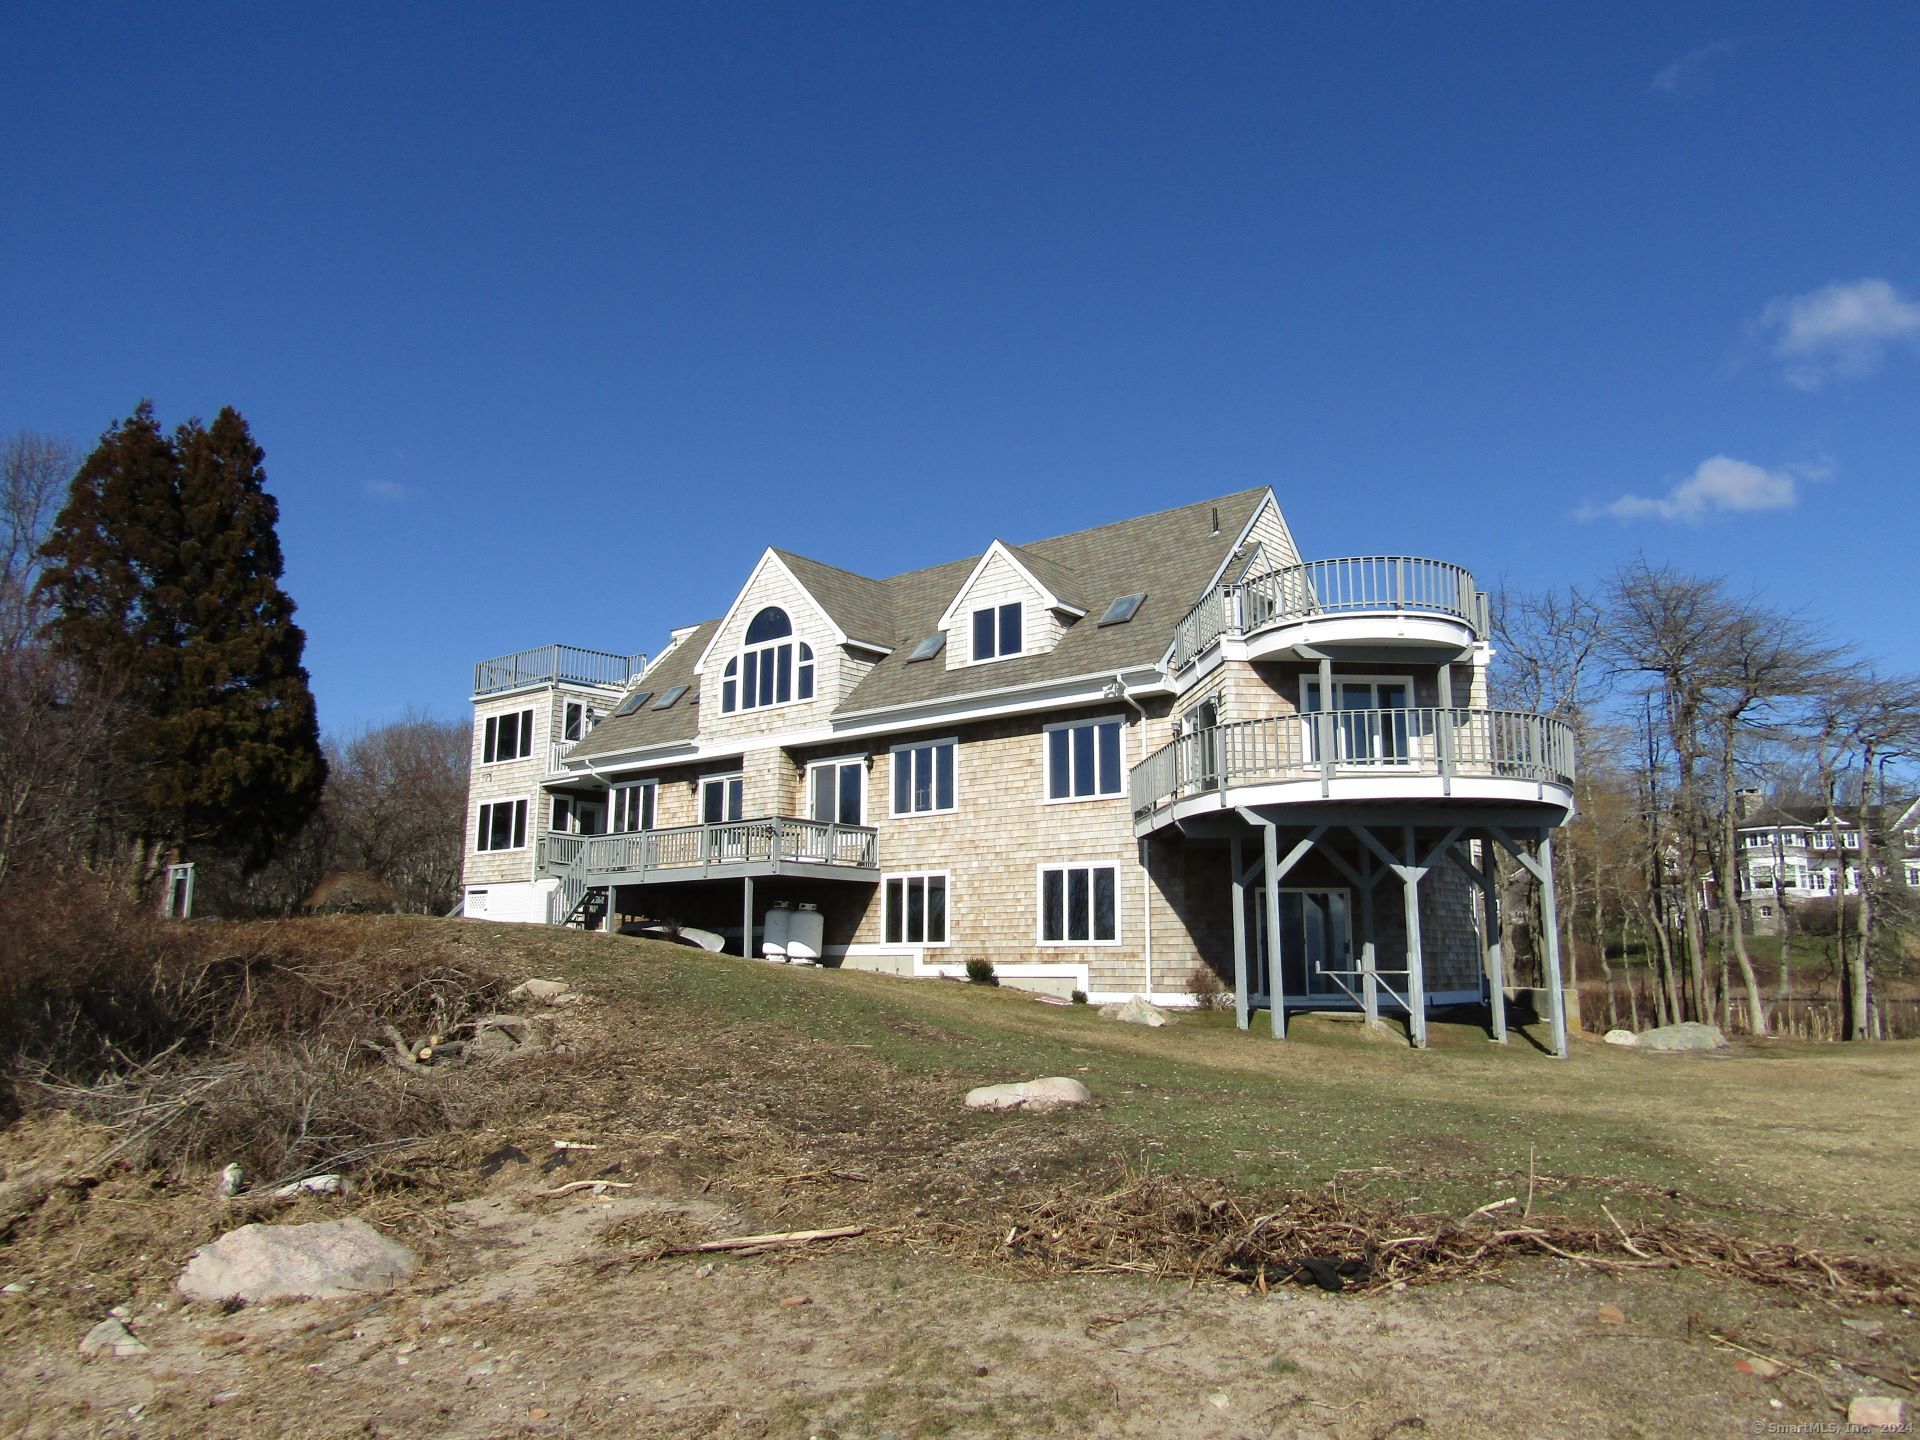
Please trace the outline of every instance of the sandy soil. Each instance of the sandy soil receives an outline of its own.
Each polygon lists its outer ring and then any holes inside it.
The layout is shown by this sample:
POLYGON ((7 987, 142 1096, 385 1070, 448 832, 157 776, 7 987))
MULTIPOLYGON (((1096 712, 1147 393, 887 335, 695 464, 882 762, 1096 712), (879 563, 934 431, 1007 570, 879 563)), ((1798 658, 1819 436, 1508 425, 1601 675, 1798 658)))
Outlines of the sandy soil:
POLYGON ((1763 1292, 1672 1274, 1623 1278, 1540 1260, 1509 1267, 1498 1280, 1357 1297, 1290 1288, 1267 1295, 1117 1277, 1029 1280, 1002 1268, 865 1240, 788 1255, 651 1258, 660 1242, 739 1232, 757 1218, 701 1194, 533 1195, 550 1182, 530 1166, 506 1166, 480 1195, 396 1225, 431 1253, 408 1287, 374 1302, 297 1303, 226 1311, 178 1303, 163 1287, 145 1286, 129 1323, 152 1353, 126 1358, 78 1356, 85 1315, 49 1314, 44 1324, 22 1324, 33 1293, 6 1296, 12 1338, 0 1370, 0 1430, 26 1437, 666 1436, 771 1437, 839 1436, 1531 1436, 1791 1433, 1771 1427, 1842 1420, 1848 1396, 1889 1390, 1824 1358, 1801 1358, 1769 1380, 1736 1368, 1745 1356, 1713 1335, 1781 1359, 1813 1347, 1864 1359, 1912 1346, 1913 1318, 1801 1309, 1763 1292))

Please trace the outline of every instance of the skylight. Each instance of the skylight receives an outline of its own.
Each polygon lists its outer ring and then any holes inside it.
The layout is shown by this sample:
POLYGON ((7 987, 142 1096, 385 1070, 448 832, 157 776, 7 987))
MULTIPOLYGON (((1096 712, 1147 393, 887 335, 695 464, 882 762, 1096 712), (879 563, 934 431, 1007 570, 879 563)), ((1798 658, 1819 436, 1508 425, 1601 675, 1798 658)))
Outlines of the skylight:
POLYGON ((939 653, 945 644, 946 636, 945 631, 936 631, 919 642, 908 658, 908 663, 930 659, 939 653))
POLYGON ((1099 621, 1098 626, 1102 627, 1126 623, 1132 619, 1146 597, 1145 592, 1120 596, 1113 600, 1099 621))
POLYGON ((684 685, 676 685, 669 690, 654 704, 653 709, 657 711, 669 709, 684 695, 688 687, 684 685))
POLYGON ((630 716, 639 710, 651 697, 652 691, 640 690, 624 698, 614 712, 615 717, 630 716))

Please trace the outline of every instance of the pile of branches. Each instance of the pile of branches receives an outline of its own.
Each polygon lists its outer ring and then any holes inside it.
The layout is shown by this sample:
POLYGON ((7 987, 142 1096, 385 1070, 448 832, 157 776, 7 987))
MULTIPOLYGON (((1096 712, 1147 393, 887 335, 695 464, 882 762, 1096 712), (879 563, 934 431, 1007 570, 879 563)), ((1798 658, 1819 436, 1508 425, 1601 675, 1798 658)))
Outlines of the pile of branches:
POLYGON ((1294 1192, 1276 1207, 1259 1207, 1218 1181, 1171 1175, 1133 1176, 1109 1192, 1064 1191, 1026 1208, 994 1246, 999 1252, 1040 1270, 1237 1282, 1261 1290, 1286 1282, 1313 1283, 1330 1290, 1367 1290, 1487 1275, 1514 1255, 1549 1255, 1598 1269, 1620 1271, 1685 1268, 1788 1289, 1809 1297, 1845 1304, 1881 1302, 1910 1305, 1920 1298, 1920 1270, 1888 1258, 1822 1252, 1790 1243, 1751 1240, 1687 1221, 1624 1226, 1607 1211, 1607 1225, 1555 1217, 1498 1218, 1520 1203, 1517 1198, 1495 1202, 1462 1218, 1408 1212, 1339 1191, 1294 1192))

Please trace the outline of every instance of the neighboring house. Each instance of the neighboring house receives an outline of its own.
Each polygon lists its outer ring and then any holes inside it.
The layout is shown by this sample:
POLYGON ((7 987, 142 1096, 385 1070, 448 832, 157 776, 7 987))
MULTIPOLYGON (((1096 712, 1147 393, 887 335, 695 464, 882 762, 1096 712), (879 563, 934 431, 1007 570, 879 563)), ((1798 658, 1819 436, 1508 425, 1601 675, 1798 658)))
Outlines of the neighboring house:
MULTIPOLYGON (((956 975, 981 956, 1009 983, 1106 1000, 1138 993, 1172 1004, 1231 987, 1243 1027, 1252 1008, 1268 1007, 1278 1035, 1288 1008, 1403 1009, 1420 1044, 1431 1006, 1480 1002, 1504 984, 1498 944, 1483 946, 1475 908, 1497 902, 1490 869, 1496 845, 1542 873, 1571 804, 1571 737, 1553 719, 1487 709, 1485 595, 1459 566, 1398 557, 1303 562, 1271 491, 1261 488, 1038 542, 1004 543, 946 565, 878 579, 768 548, 723 616, 678 629, 654 661, 553 647, 479 666, 466 913, 487 918, 607 924, 644 918, 720 931, 732 948, 910 975, 956 975)), ((1564 1017, 1553 989, 1556 1048, 1564 1051, 1564 1017)))
POLYGON ((1822 806, 1792 807, 1763 803, 1748 809, 1738 833, 1743 904, 1755 928, 1769 934, 1780 929, 1785 910, 1811 901, 1832 900, 1860 894, 1863 835, 1871 843, 1875 873, 1909 889, 1920 888, 1920 797, 1867 808, 1835 806, 1831 814, 1822 806))

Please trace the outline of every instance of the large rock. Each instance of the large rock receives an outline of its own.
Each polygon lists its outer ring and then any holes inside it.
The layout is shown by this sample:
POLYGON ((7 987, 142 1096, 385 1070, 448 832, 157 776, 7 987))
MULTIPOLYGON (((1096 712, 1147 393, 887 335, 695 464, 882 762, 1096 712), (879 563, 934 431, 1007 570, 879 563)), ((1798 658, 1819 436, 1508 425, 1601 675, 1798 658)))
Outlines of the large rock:
POLYGON ((405 1281, 419 1265, 418 1257, 356 1218, 296 1225, 250 1224, 229 1232, 196 1252, 175 1284, 190 1299, 211 1302, 239 1301, 254 1302, 299 1298, 330 1299, 386 1291, 405 1281))
POLYGON ((1607 1031, 1603 1037, 1604 1043, 1612 1045, 1633 1048, 1641 1046, 1642 1041, 1639 1035, 1629 1030, 1617 1028, 1607 1031))
POLYGON ((1688 1051, 1718 1049, 1728 1045, 1727 1037, 1715 1026, 1696 1022, 1684 1022, 1639 1032, 1640 1047, 1660 1051, 1688 1051))
POLYGON ((110 1355, 125 1358, 149 1354, 149 1347, 136 1337, 119 1318, 108 1318, 93 1327, 79 1344, 79 1352, 84 1355, 110 1355))
POLYGON ((1134 995, 1125 1001, 1102 1006, 1098 1012, 1102 1017, 1157 1028, 1167 1025, 1172 1017, 1139 995, 1134 995))
POLYGON ((1090 1104, 1092 1097, 1086 1086, 1079 1081, 1066 1077, 1049 1077, 1026 1082, 978 1087, 968 1092, 965 1103, 969 1108, 995 1110, 1019 1109, 1039 1111, 1090 1104))

